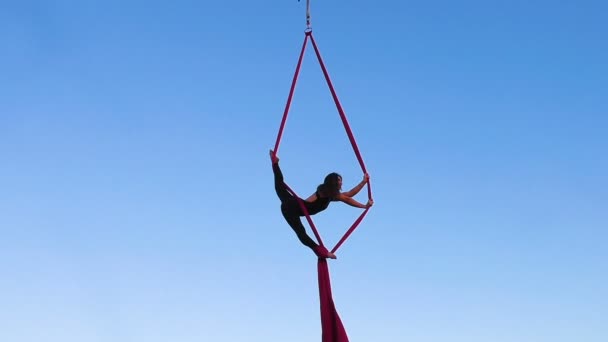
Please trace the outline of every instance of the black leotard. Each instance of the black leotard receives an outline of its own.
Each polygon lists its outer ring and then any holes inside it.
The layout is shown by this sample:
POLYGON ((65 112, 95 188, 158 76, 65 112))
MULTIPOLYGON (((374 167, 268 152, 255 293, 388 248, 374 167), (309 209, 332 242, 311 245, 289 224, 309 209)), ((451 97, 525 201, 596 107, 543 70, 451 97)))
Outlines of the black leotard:
MULTIPOLYGON (((316 252, 317 244, 306 234, 306 230, 299 217, 301 216, 305 216, 298 202, 298 199, 288 191, 283 179, 283 175, 277 162, 272 164, 273 169, 275 188, 277 195, 281 201, 281 211, 285 219, 294 231, 301 242, 316 252)), ((328 197, 321 197, 317 190, 316 195, 316 200, 312 202, 309 202, 302 200, 309 214, 310 215, 314 215, 326 209, 332 199, 328 197)))

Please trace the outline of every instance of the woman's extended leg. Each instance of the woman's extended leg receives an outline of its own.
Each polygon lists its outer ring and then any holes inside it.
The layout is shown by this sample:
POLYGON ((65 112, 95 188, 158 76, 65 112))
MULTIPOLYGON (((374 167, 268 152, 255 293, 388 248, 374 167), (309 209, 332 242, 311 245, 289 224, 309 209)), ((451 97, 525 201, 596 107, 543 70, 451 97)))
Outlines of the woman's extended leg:
POLYGON ((287 222, 294 231, 302 244, 308 247, 319 257, 336 259, 336 256, 332 253, 328 252, 326 248, 317 244, 306 232, 305 228, 300 220, 299 216, 295 215, 290 215, 282 210, 282 214, 287 222))
POLYGON ((285 185, 283 175, 277 162, 272 164, 273 171, 274 175, 274 182, 275 190, 278 196, 282 203, 294 197, 290 194, 285 185))
POLYGON ((284 217, 287 222, 296 234, 301 243, 306 246, 310 248, 314 251, 318 246, 306 232, 305 228, 302 223, 299 217, 295 215, 290 215, 283 212, 284 217))

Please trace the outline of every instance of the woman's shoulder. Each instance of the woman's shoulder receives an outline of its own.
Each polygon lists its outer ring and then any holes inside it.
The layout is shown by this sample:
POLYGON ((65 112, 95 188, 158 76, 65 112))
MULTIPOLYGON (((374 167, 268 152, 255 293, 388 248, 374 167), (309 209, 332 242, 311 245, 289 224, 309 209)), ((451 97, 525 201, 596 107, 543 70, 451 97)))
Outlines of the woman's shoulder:
POLYGON ((315 193, 317 199, 324 200, 334 201, 333 197, 327 195, 321 190, 317 190, 315 193))
POLYGON ((341 201, 347 196, 342 192, 340 192, 331 199, 334 201, 341 201))

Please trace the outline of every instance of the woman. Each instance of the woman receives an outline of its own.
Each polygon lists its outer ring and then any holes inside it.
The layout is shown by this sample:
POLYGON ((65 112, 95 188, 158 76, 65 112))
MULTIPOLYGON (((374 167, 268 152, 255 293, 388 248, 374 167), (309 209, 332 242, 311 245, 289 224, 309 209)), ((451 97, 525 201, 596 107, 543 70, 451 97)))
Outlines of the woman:
MULTIPOLYGON (((281 201, 281 211, 285 219, 294 231, 302 244, 312 249, 315 254, 321 258, 329 258, 336 259, 335 254, 331 253, 324 247, 319 245, 307 235, 306 230, 299 217, 305 216, 296 197, 289 192, 284 182, 283 175, 278 164, 279 159, 271 149, 269 153, 271 158, 274 177, 275 188, 277 195, 281 201)), ((314 215, 326 209, 331 201, 341 201, 356 208, 370 208, 373 204, 373 200, 370 199, 365 205, 352 198, 362 189, 369 180, 369 175, 365 174, 363 179, 359 184, 349 191, 345 192, 341 192, 342 182, 342 177, 336 173, 330 173, 325 178, 324 182, 318 186, 316 192, 303 201, 309 215, 314 215)))

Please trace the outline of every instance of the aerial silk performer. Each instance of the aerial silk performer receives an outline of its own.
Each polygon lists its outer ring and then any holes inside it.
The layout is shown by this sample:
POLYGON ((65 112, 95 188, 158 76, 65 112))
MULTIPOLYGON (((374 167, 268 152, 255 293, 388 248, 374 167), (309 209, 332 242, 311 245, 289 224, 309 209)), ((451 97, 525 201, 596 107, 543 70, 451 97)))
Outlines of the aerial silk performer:
POLYGON ((362 181, 349 191, 345 192, 341 192, 342 186, 342 178, 340 174, 333 172, 327 175, 322 184, 319 185, 314 193, 304 200, 297 198, 286 186, 282 172, 279 166, 279 159, 271 149, 270 154, 274 176, 274 184, 276 193, 281 202, 281 213, 286 221, 294 231, 302 244, 308 247, 320 258, 329 258, 336 259, 335 254, 329 251, 323 246, 316 243, 306 232, 306 230, 301 221, 300 217, 308 215, 314 215, 328 208, 331 201, 340 201, 357 208, 367 209, 373 205, 373 199, 369 199, 365 205, 352 198, 369 182, 369 175, 365 174, 362 181), (306 212, 302 209, 301 205, 305 206, 306 212))
POLYGON ((322 332, 322 342, 349 342, 346 331, 333 302, 327 259, 336 259, 335 253, 359 225, 374 203, 372 196, 370 179, 361 155, 343 109, 333 86, 312 33, 310 22, 310 0, 307 1, 306 24, 305 37, 300 54, 274 148, 270 150, 270 156, 274 178, 274 184, 276 193, 281 202, 281 212, 286 221, 293 230, 301 243, 312 250, 317 257, 318 275, 322 332), (329 173, 311 196, 304 199, 298 196, 285 182, 283 174, 279 166, 278 150, 285 125, 306 47, 310 39, 321 68, 352 147, 363 173, 363 180, 349 191, 342 192, 342 177, 337 173, 329 173), (318 231, 315 226, 311 216, 316 214, 328 208, 329 204, 334 201, 339 201, 364 210, 334 247, 330 251, 326 248, 318 231), (366 185, 368 198, 367 204, 362 204, 353 198, 366 185), (305 217, 316 238, 316 243, 307 233, 299 217, 305 217))

